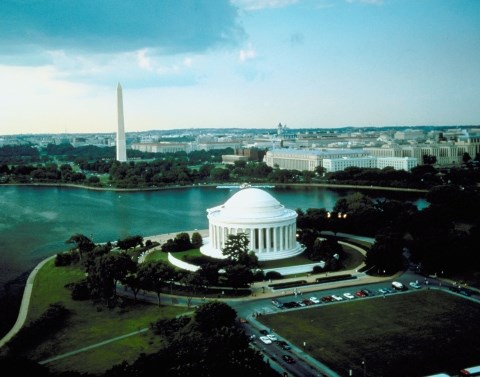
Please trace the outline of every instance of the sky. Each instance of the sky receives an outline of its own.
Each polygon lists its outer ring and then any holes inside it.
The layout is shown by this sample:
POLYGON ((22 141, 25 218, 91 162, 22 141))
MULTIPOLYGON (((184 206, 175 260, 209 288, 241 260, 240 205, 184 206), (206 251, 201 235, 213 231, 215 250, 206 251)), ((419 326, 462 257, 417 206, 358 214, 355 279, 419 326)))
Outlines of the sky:
POLYGON ((480 125, 480 0, 94 0, 0 0, 0 135, 17 134, 115 132, 117 125, 116 89, 119 82, 123 87, 125 131, 138 131, 192 128, 275 128, 280 122, 290 128, 330 128, 351 126, 480 125))

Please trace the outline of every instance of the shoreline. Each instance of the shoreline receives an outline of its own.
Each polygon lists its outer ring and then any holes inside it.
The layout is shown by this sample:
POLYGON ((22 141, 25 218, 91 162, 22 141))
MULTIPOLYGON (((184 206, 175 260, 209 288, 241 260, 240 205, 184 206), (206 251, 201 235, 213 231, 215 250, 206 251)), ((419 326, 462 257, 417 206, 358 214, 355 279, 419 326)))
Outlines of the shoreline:
MULTIPOLYGON (((75 188, 96 191, 131 192, 154 191, 177 189, 204 187, 215 187, 224 183, 211 183, 186 185, 182 186, 178 185, 159 187, 124 188, 106 187, 97 187, 84 185, 63 183, 6 183, 4 184, 0 184, 0 186, 23 186, 44 187, 75 188)), ((387 191, 394 191, 418 193, 428 193, 428 189, 377 186, 369 185, 361 185, 325 183, 281 183, 279 184, 266 182, 276 187, 281 187, 285 188, 294 187, 300 188, 319 187, 342 189, 355 189, 364 190, 387 191)), ((234 182, 231 184, 238 184, 234 182)))

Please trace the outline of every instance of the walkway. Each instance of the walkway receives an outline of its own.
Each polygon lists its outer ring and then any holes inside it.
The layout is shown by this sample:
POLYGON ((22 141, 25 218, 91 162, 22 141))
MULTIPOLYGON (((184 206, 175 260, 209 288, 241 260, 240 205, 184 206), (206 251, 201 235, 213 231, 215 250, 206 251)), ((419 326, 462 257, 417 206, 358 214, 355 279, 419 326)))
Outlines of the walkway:
POLYGON ((27 317, 34 281, 38 272, 47 262, 56 257, 56 254, 39 263, 33 270, 30 274, 27 280, 23 295, 22 300, 17 319, 14 325, 10 331, 0 340, 0 348, 2 347, 16 335, 24 325, 27 317))
POLYGON ((56 356, 39 362, 40 365, 46 364, 51 362, 65 358, 71 356, 93 349, 97 348, 110 343, 132 336, 145 332, 149 330, 149 328, 143 328, 143 329, 120 336, 115 337, 95 344, 88 346, 56 356))

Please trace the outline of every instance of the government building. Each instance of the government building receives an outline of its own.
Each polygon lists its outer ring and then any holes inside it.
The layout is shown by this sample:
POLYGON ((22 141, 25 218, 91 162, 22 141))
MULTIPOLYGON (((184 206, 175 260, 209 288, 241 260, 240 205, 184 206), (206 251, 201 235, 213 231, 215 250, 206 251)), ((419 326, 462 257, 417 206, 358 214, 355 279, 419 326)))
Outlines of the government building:
POLYGON ((281 204, 270 194, 258 188, 248 187, 237 192, 223 204, 206 210, 209 223, 209 237, 204 240, 204 245, 200 250, 202 254, 217 258, 224 258, 222 251, 230 234, 245 233, 249 240, 249 249, 255 253, 259 261, 282 259, 298 255, 304 251, 304 247, 297 242, 296 225, 297 213, 293 210, 286 208, 281 204))

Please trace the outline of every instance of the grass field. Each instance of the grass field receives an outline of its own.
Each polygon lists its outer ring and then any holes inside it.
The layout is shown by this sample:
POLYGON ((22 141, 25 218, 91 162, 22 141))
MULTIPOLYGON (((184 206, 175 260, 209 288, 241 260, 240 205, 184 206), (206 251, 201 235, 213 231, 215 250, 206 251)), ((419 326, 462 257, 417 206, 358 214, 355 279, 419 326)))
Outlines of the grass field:
MULTIPOLYGON (((259 263, 261 269, 270 269, 293 266, 294 265, 312 264, 316 262, 307 258, 304 253, 300 254, 300 255, 289 258, 277 260, 267 261, 263 261, 259 263)), ((343 262, 345 267, 342 269, 350 269, 354 268, 363 262, 364 256, 356 250, 348 246, 342 245, 343 249, 346 254, 346 256, 343 262)))
MULTIPOLYGON (((103 306, 95 305, 90 301, 73 301, 70 297, 70 291, 63 286, 68 283, 79 280, 84 276, 81 269, 73 267, 55 267, 52 260, 41 269, 36 277, 28 319, 33 320, 39 317, 48 307, 50 303, 61 301, 73 313, 66 328, 54 334, 41 344, 28 352, 28 357, 39 361, 138 330, 161 318, 171 318, 185 312, 186 308, 169 306, 160 307, 141 303, 128 305, 124 308, 109 309, 103 306)), ((154 352, 160 345, 159 338, 154 336, 150 331, 140 335, 136 335, 59 361, 51 364, 56 370, 76 370, 82 372, 99 373, 124 360, 133 361, 142 353, 154 352)))
MULTIPOLYGON (((160 250, 156 250, 150 253, 149 253, 145 259, 146 263, 148 261, 163 261, 168 263, 168 253, 160 250)), ((199 249, 195 249, 191 249, 186 251, 172 253, 173 256, 178 259, 183 260, 184 255, 185 256, 201 256, 204 254, 201 254, 199 249)))
POLYGON ((265 316, 260 318, 261 322, 300 348, 306 343, 306 350, 310 355, 324 363, 343 376, 348 376, 350 368, 353 372, 353 376, 363 376, 362 361, 365 361, 367 375, 390 377, 423 376, 444 371, 455 375, 463 367, 480 364, 480 305, 470 300, 439 291, 424 291, 393 295, 385 298, 363 299, 332 305, 265 316))

